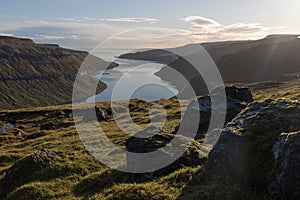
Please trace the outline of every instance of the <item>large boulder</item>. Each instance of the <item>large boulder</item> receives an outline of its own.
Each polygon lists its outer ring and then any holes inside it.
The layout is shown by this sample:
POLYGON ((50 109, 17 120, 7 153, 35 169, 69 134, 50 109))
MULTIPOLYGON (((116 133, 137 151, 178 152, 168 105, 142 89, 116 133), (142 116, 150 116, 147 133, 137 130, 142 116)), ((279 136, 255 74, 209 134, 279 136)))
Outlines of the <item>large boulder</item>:
MULTIPOLYGON (((149 126, 128 139, 125 143, 126 149, 128 152, 139 153, 148 153, 156 151, 160 151, 163 156, 160 158, 155 158, 154 162, 152 159, 146 160, 142 160, 137 156, 133 156, 127 153, 127 164, 130 170, 134 170, 140 166, 151 165, 155 162, 163 162, 163 160, 164 156, 173 157, 173 154, 176 149, 176 146, 171 152, 162 151, 162 148, 169 144, 174 137, 174 134, 176 134, 176 129, 173 133, 167 134, 161 133, 161 129, 154 126, 149 126)), ((165 175, 174 171, 184 166, 196 166, 202 164, 206 159, 199 159, 200 147, 201 145, 192 139, 187 137, 182 136, 177 138, 175 145, 184 145, 189 143, 193 143, 191 147, 186 146, 187 151, 173 163, 165 168, 147 173, 143 174, 148 178, 150 178, 165 175)))
POLYGON ((169 136, 171 135, 163 135, 159 134, 161 130, 155 126, 152 125, 138 132, 132 137, 129 138, 125 143, 126 149, 131 152, 138 153, 146 153, 154 151, 162 147, 169 142, 173 138, 169 136))
MULTIPOLYGON (((227 100, 226 110, 217 109, 223 105, 216 105, 217 107, 216 112, 220 113, 217 115, 226 115, 225 120, 225 124, 229 122, 235 117, 244 109, 247 107, 247 104, 253 101, 253 97, 249 88, 237 88, 233 86, 225 88, 227 100)), ((212 110, 211 105, 211 97, 209 96, 198 97, 197 101, 192 101, 187 109, 189 116, 198 116, 190 113, 200 113, 200 116, 198 132, 201 133, 206 133, 208 127, 211 120, 211 114, 212 110)), ((189 119, 191 118, 187 117, 189 118, 184 118, 188 124, 190 121, 190 125, 194 125, 195 119, 193 118, 189 119)), ((219 95, 220 89, 216 89, 211 95, 219 95)), ((220 125, 222 127, 224 124, 220 125)))
POLYGON ((286 197, 290 199, 295 199, 296 197, 300 197, 300 132, 299 132, 281 134, 277 143, 272 147, 273 154, 276 161, 281 163, 279 171, 276 173, 274 185, 276 190, 280 191, 283 197, 286 197))
POLYGON ((251 141, 251 137, 243 136, 225 130, 221 134, 219 139, 217 143, 210 153, 209 152, 208 160, 205 167, 205 175, 204 179, 210 180, 216 174, 220 173, 231 177, 235 183, 239 184, 243 182, 245 177, 244 176, 245 172, 247 155, 249 152, 249 145, 251 141))
POLYGON ((253 102, 228 124, 224 129, 218 141, 209 154, 202 178, 206 181, 213 181, 217 176, 219 180, 229 180, 231 184, 235 184, 242 187, 247 187, 258 192, 266 192, 270 194, 276 194, 278 198, 285 199, 296 199, 300 197, 299 189, 300 185, 300 142, 299 132, 292 134, 281 134, 284 132, 288 132, 300 130, 300 125, 298 119, 300 116, 300 103, 289 101, 269 99, 263 102, 253 102))
POLYGON ((35 153, 15 162, 7 171, 3 180, 4 186, 7 188, 12 188, 17 187, 17 186, 22 184, 24 181, 36 178, 32 175, 36 172, 44 168, 50 167, 52 162, 57 158, 59 157, 59 155, 53 151, 47 149, 43 149, 36 152, 35 153))

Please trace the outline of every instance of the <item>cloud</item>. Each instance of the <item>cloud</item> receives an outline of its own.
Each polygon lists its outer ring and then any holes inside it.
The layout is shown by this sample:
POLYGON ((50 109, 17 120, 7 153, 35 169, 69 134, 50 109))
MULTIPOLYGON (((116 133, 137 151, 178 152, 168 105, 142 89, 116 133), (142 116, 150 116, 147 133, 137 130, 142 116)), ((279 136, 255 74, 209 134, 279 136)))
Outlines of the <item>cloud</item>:
POLYGON ((273 30, 283 28, 281 27, 267 27, 262 25, 258 23, 237 23, 224 25, 212 19, 207 18, 199 16, 189 16, 183 19, 186 22, 190 23, 191 26, 186 30, 181 30, 182 33, 193 38, 199 42, 217 41, 224 40, 232 40, 253 39, 257 39, 265 36, 271 33, 273 30))
POLYGON ((83 18, 77 17, 79 18, 59 18, 59 20, 64 21, 82 22, 116 22, 133 23, 147 23, 154 24, 158 22, 158 19, 154 18, 145 18, 137 17, 119 18, 95 18, 87 17, 83 18))
POLYGON ((127 27, 113 22, 136 23, 136 27, 141 25, 137 23, 156 23, 159 19, 149 18, 110 18, 106 19, 86 18, 60 18, 55 21, 36 20, 32 21, 20 21, 0 23, 0 35, 9 35, 19 37, 26 37, 38 42, 49 43, 56 43, 68 48, 83 49, 92 49, 104 40, 113 36, 113 40, 109 39, 106 43, 108 48, 114 47, 119 48, 133 47, 140 48, 162 48, 179 46, 194 42, 208 42, 226 40, 256 39, 264 37, 280 27, 267 27, 257 23, 242 23, 222 24, 212 19, 198 16, 190 16, 183 19, 185 22, 190 24, 190 27, 186 29, 170 29, 170 31, 158 31, 136 30, 132 32, 128 31, 134 26, 131 25, 127 27), (122 33, 118 35, 115 34, 122 33))
POLYGON ((152 18, 113 18, 109 19, 103 19, 104 21, 113 22, 122 22, 137 23, 147 22, 151 23, 155 23, 159 20, 158 19, 152 18))
POLYGON ((217 27, 221 26, 218 22, 214 21, 214 20, 199 16, 189 16, 183 19, 186 23, 187 22, 191 23, 194 28, 200 28, 213 27, 217 27))
POLYGON ((259 23, 246 24, 242 23, 236 23, 238 24, 233 24, 225 26, 220 31, 220 32, 231 33, 238 33, 247 34, 256 33, 264 31, 267 31, 271 28, 261 26, 259 23))
POLYGON ((0 31, 0 36, 15 36, 13 34, 9 33, 1 33, 0 31))
POLYGON ((35 34, 33 38, 36 40, 59 40, 66 39, 66 36, 52 35, 47 35, 35 34))
MULTIPOLYGON (((144 22, 149 23, 154 23, 158 21, 157 19, 149 18, 120 18, 108 19, 80 18, 76 17, 74 18, 60 18, 55 21, 37 20, 18 21, 11 23, 0 23, 0 33, 6 34, 12 34, 17 37, 24 37, 32 39, 39 43, 56 43, 68 48, 83 49, 92 49, 104 41, 112 37, 113 37, 114 42, 107 42, 117 49, 119 45, 122 48, 128 46, 134 46, 138 48, 142 47, 143 43, 147 46, 151 46, 151 43, 156 43, 155 38, 153 37, 148 37, 147 33, 134 33, 122 34, 127 36, 126 37, 116 36, 116 34, 128 31, 130 29, 125 26, 113 24, 109 22, 140 23, 144 22)), ((164 43, 160 42, 161 48, 164 43)), ((164 45, 168 47, 168 44, 164 45)))
POLYGON ((83 21, 79 18, 59 18, 58 20, 62 21, 66 21, 77 22, 81 22, 83 21))
POLYGON ((38 42, 58 43, 63 46, 73 48, 92 48, 98 44, 102 41, 115 34, 127 30, 123 28, 102 23, 88 23, 69 21, 63 21, 53 22, 41 20, 35 21, 29 21, 19 22, 0 24, 0 29, 1 35, 6 35, 10 34, 19 37, 25 37, 30 38, 38 42))

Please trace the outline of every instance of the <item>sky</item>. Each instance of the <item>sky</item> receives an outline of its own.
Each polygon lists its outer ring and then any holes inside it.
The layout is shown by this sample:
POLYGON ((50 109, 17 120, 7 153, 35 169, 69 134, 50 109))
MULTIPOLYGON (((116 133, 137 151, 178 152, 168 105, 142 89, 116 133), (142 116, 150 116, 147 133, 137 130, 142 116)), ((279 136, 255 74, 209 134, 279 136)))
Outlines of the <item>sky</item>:
POLYGON ((128 46, 141 47, 167 47, 176 46, 193 41, 198 43, 227 40, 236 40, 259 39, 271 34, 300 34, 300 17, 300 1, 296 0, 213 0, 124 0, 28 0, 1 0, 0 15, 0 35, 5 35, 30 38, 39 43, 55 43, 65 47, 77 49, 92 49, 102 42, 109 40, 106 46, 115 48, 128 46))

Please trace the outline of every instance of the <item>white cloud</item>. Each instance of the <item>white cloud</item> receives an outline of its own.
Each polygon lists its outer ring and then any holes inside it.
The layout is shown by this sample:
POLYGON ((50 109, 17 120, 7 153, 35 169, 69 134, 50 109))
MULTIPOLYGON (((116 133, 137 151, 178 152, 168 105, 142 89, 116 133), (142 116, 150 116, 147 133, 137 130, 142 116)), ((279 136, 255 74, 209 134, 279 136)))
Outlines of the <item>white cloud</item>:
POLYGON ((5 33, 1 35, 9 33, 17 37, 25 37, 30 38, 39 42, 58 43, 63 46, 73 48, 92 48, 104 40, 111 36, 115 34, 127 30, 123 28, 102 23, 88 23, 69 21, 63 21, 53 22, 47 21, 40 20, 36 21, 15 22, 11 23, 0 24, 0 32, 5 33))
POLYGON ((49 35, 35 34, 33 38, 37 40, 59 40, 66 39, 66 36, 59 36, 53 35, 49 35))
POLYGON ((101 42, 114 35, 113 41, 107 42, 107 47, 124 48, 127 46, 140 48, 147 47, 159 48, 179 46, 186 43, 199 42, 206 42, 226 40, 256 39, 261 38, 269 34, 279 27, 267 27, 257 23, 237 23, 224 25, 212 19, 196 16, 192 16, 182 19, 191 25, 188 29, 172 29, 169 31, 157 31, 152 32, 146 29, 122 34, 116 36, 115 34, 130 30, 124 26, 120 26, 114 25, 109 22, 140 23, 154 23, 159 20, 151 18, 121 18, 107 19, 85 18, 61 18, 55 21, 45 21, 41 20, 20 22, 0 23, 0 35, 13 35, 19 37, 25 37, 30 38, 38 42, 57 43, 65 47, 73 48, 90 49, 96 46, 101 42), (185 38, 181 36, 187 36, 185 38))
POLYGON ((138 23, 147 22, 151 23, 155 23, 159 20, 158 19, 152 18, 141 18, 136 17, 132 18, 117 18, 103 19, 104 21, 115 22, 123 22, 138 23))
POLYGON ((183 19, 186 22, 192 24, 188 30, 180 30, 184 34, 193 37, 196 41, 201 42, 213 41, 228 40, 251 39, 255 39, 263 37, 270 34, 273 30, 283 28, 281 27, 269 27, 263 26, 258 23, 244 23, 226 24, 228 25, 221 24, 215 20, 199 16, 190 16, 183 19))
POLYGON ((214 20, 199 16, 189 16, 183 19, 185 20, 183 21, 191 23, 193 27, 203 28, 210 27, 217 27, 221 26, 218 22, 214 21, 214 20))
POLYGON ((82 18, 79 17, 75 18, 59 18, 59 20, 64 21, 82 22, 116 22, 133 23, 147 23, 154 24, 158 22, 158 19, 154 18, 145 18, 137 17, 119 18, 94 18, 88 17, 82 18))
MULTIPOLYGON (((143 43, 147 46, 151 46, 151 43, 156 43, 155 38, 151 36, 149 38, 146 32, 140 33, 132 33, 124 34, 125 38, 115 34, 130 30, 123 26, 118 26, 108 23, 111 21, 115 21, 135 23, 147 22, 148 23, 153 23, 157 21, 157 19, 147 18, 124 18, 99 20, 92 18, 83 18, 78 22, 79 18, 59 18, 58 20, 54 21, 37 20, 0 24, 0 32, 7 33, 12 33, 17 37, 25 37, 30 38, 37 42, 53 43, 57 43, 64 47, 86 49, 91 49, 93 48, 105 40, 113 36, 114 42, 110 42, 106 44, 111 44, 117 49, 119 45, 122 48, 128 46, 134 46, 138 48, 142 47, 143 43)), ((160 42, 161 47, 164 45, 160 42)), ((169 45, 166 43, 165 47, 169 45)))
POLYGON ((83 21, 79 18, 60 18, 57 20, 64 21, 68 21, 77 22, 81 22, 83 21))
POLYGON ((9 33, 1 33, 0 31, 0 36, 15 36, 13 34, 9 33))
POLYGON ((231 33, 240 33, 245 34, 256 33, 264 31, 267 31, 271 28, 261 26, 259 23, 246 24, 242 23, 236 23, 238 24, 234 24, 228 25, 223 27, 220 32, 231 33))

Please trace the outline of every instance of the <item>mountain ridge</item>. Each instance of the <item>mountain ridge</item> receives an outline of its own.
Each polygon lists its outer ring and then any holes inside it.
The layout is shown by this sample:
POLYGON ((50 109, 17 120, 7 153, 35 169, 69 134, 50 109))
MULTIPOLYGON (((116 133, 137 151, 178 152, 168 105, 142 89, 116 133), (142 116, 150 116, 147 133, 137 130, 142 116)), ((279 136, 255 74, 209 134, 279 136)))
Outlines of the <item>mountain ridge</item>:
MULTIPOLYGON (((218 68, 225 83, 251 83, 258 82, 273 81, 282 75, 296 73, 300 72, 300 57, 298 53, 300 50, 300 42, 299 35, 270 35, 262 39, 256 40, 234 41, 226 41, 207 43, 201 44, 202 46, 208 53, 218 68)), ((148 60, 163 63, 174 69, 184 76, 191 84, 194 87, 197 94, 201 95, 206 92, 202 87, 203 81, 196 70, 183 58, 168 51, 171 49, 156 49, 147 51, 125 54, 119 57, 123 58, 141 60, 148 60)), ((172 72, 168 67, 165 67, 155 74, 165 80, 171 81, 168 78, 172 72)), ((176 51, 185 53, 188 57, 189 52, 198 53, 191 50, 194 46, 199 44, 190 44, 185 46, 175 48, 176 51)), ((174 82, 175 85, 181 90, 182 84, 174 82)))
MULTIPOLYGON (((63 48, 56 44, 38 44, 27 38, 18 38, 6 36, 0 36, 0 89, 2 96, 0 102, 0 109, 13 109, 27 107, 43 106, 59 104, 70 102, 73 89, 73 84, 80 66, 88 55, 91 66, 91 71, 101 69, 116 67, 117 63, 111 63, 107 62, 102 59, 89 54, 88 52, 63 48)), ((97 92, 103 91, 107 86, 100 80, 97 92)), ((86 93, 82 90, 83 94, 86 93)))

